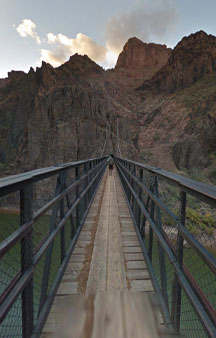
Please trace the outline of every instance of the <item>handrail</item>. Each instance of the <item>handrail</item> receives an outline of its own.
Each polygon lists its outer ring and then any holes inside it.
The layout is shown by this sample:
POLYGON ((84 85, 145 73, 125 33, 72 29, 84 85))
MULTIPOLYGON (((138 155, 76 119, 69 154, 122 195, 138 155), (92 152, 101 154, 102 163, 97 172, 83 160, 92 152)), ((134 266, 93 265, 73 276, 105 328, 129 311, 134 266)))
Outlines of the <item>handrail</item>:
POLYGON ((67 163, 63 164, 58 164, 50 167, 38 169, 33 170, 25 173, 14 175, 8 176, 0 179, 0 197, 4 196, 17 190, 24 186, 25 184, 30 182, 34 183, 48 177, 58 174, 66 169, 71 169, 92 162, 105 159, 108 157, 103 157, 99 158, 93 158, 91 159, 74 162, 67 163))
POLYGON ((172 324, 177 331, 180 331, 181 321, 181 313, 183 305, 181 305, 181 294, 183 290, 197 315, 208 337, 216 337, 216 321, 215 314, 216 312, 203 292, 199 293, 200 287, 194 279, 187 267, 183 264, 184 240, 189 244, 192 249, 213 274, 216 277, 216 258, 185 228, 186 200, 186 193, 193 195, 208 203, 212 206, 216 206, 216 188, 212 186, 191 180, 164 170, 141 164, 130 160, 119 158, 115 158, 115 162, 122 182, 125 194, 143 252, 152 280, 155 290, 159 297, 164 318, 166 325, 170 327, 170 317, 172 324), (181 194, 181 205, 179 217, 168 208, 165 203, 160 200, 158 193, 159 186, 158 185, 157 177, 178 186, 181 194), (176 249, 167 237, 161 220, 160 211, 162 211, 170 217, 178 232, 176 238, 176 249), (172 294, 172 302, 166 305, 167 281, 166 262, 164 253, 174 268, 174 276, 172 290, 168 289, 172 294), (149 172, 151 178, 149 182, 151 188, 148 188, 143 180, 143 174, 145 171, 149 172), (154 256, 154 263, 152 262, 153 248, 156 244, 159 247, 158 256, 154 256), (153 269, 157 259, 160 269, 160 275, 153 269), (149 222, 149 232, 146 238, 145 234, 146 220, 149 222), (143 194, 147 200, 147 204, 145 207, 142 196, 143 194), (151 212, 147 211, 151 206, 151 212))
POLYGON ((88 173, 83 175, 77 180, 72 183, 66 190, 54 197, 51 201, 47 202, 47 204, 43 206, 36 212, 35 212, 33 217, 31 221, 26 223, 22 225, 22 227, 18 229, 0 244, 0 258, 2 258, 5 253, 13 246, 15 245, 17 241, 23 238, 23 236, 27 234, 31 229, 33 224, 47 211, 55 204, 58 202, 67 195, 78 185, 85 179, 91 175, 96 169, 97 168, 92 168, 88 173))
MULTIPOLYGON (((129 160, 127 160, 127 163, 129 163, 141 169, 147 170, 149 172, 156 175, 157 176, 165 179, 171 183, 181 187, 182 190, 189 193, 194 196, 200 198, 203 202, 203 200, 207 203, 211 204, 214 207, 216 207, 216 187, 205 183, 199 182, 194 180, 168 171, 160 168, 158 168, 151 166, 142 164, 135 161, 129 160)), ((120 158, 116 157, 116 160, 125 160, 120 158)))

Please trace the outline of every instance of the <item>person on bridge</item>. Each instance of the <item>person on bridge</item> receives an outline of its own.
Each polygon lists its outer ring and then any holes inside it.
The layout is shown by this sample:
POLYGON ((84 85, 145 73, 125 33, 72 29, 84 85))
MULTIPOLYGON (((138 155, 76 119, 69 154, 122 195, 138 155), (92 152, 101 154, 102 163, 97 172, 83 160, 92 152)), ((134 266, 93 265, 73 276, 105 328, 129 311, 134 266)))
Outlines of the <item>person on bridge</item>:
POLYGON ((112 175, 113 168, 114 162, 114 158, 113 160, 114 156, 111 152, 108 159, 109 171, 109 175, 112 175))

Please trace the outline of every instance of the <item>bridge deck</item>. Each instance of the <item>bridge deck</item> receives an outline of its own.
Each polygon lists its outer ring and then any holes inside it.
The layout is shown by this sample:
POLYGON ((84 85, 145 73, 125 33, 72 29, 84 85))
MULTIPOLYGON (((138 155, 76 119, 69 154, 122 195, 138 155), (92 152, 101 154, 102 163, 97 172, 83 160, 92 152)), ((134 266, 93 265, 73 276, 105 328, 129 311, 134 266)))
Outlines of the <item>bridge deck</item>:
POLYGON ((107 291, 120 294, 128 289, 131 291, 139 291, 151 294, 153 293, 153 288, 134 227, 123 191, 119 177, 115 169, 111 176, 106 172, 103 178, 92 205, 73 253, 59 288, 49 315, 43 330, 41 337, 49 337, 53 336, 60 321, 60 314, 58 308, 59 303, 66 304, 72 295, 77 294, 92 294, 107 291))

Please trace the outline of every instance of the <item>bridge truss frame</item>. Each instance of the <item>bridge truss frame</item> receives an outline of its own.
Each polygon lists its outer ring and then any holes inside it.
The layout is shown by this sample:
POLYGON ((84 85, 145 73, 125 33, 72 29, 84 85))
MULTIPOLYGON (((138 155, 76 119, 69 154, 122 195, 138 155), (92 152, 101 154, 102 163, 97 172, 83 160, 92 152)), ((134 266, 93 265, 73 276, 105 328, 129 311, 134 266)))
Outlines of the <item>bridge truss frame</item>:
MULTIPOLYGON (((216 206, 216 188, 161 169, 142 164, 122 158, 115 158, 115 162, 123 187, 143 253, 151 276, 155 291, 158 295, 165 324, 168 327, 173 327, 176 331, 181 332, 181 314, 182 292, 184 292, 197 315, 208 337, 216 337, 216 310, 202 291, 184 264, 183 260, 185 243, 189 245, 202 261, 209 269, 213 275, 215 281, 216 273, 216 259, 188 230, 185 225, 185 221, 187 201, 187 194, 193 196, 215 208, 216 206), (179 190, 180 202, 179 217, 159 198, 159 179, 161 179, 169 184, 176 186, 179 190), (166 235, 163 226, 161 216, 162 211, 168 215, 176 226, 178 233, 175 247, 166 235), (167 278, 167 261, 171 264, 174 270, 172 285, 172 296, 168 297, 167 278), (157 246, 158 250, 159 279, 156 275, 152 260, 153 246, 157 246), (145 236, 145 229, 147 220, 149 224, 149 231, 148 236, 145 236), (144 173, 148 173, 150 178, 148 184, 144 177, 144 173), (170 302, 168 298, 172 298, 170 302)), ((195 337, 198 337, 195 332, 195 337)))
MULTIPOLYGON (((10 282, 1 295, 0 316, 0 325, 4 325, 4 321, 18 298, 21 295, 22 326, 21 331, 22 338, 28 338, 33 335, 38 336, 44 324, 63 275, 68 263, 97 190, 97 188, 103 176, 107 163, 107 157, 90 159, 83 161, 74 162, 31 171, 23 174, 6 177, 0 180, 0 197, 4 197, 18 191, 20 198, 20 227, 4 240, 0 245, 0 260, 19 242, 21 248, 20 267, 19 272, 10 282), (33 213, 33 185, 37 182, 42 182, 48 178, 56 177, 57 174, 57 179, 55 191, 55 196, 39 209, 33 213), (50 229, 47 235, 39 244, 35 249, 33 245, 33 233, 35 223, 48 212, 50 212, 50 229), (44 266, 41 281, 40 301, 38 307, 35 307, 34 300, 34 284, 33 282, 35 269, 44 257, 44 266), (54 251, 54 241, 59 235, 59 254, 61 263, 58 270, 56 271, 55 278, 51 285, 49 280, 50 276, 52 255, 54 251), (70 243, 66 249, 65 227, 68 220, 70 223, 70 243), (67 175, 72 169, 74 177, 71 184, 67 185, 67 175), (73 202, 70 201, 69 196, 72 192, 74 196, 73 202), (73 215, 75 212, 75 219, 73 215)), ((7 331, 8 336, 15 336, 7 331)))

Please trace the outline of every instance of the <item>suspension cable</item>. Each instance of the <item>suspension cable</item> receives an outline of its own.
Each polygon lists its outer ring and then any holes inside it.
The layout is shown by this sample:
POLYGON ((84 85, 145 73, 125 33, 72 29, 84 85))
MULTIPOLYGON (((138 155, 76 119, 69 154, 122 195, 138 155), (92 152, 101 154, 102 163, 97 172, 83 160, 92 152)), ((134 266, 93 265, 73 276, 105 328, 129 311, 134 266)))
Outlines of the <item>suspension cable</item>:
POLYGON ((107 119, 106 122, 106 136, 104 144, 101 155, 102 158, 104 152, 107 140, 107 119))
POLYGON ((118 115, 117 118, 117 141, 119 154, 122 159, 121 149, 120 151, 119 137, 119 132, 118 119, 118 115))

